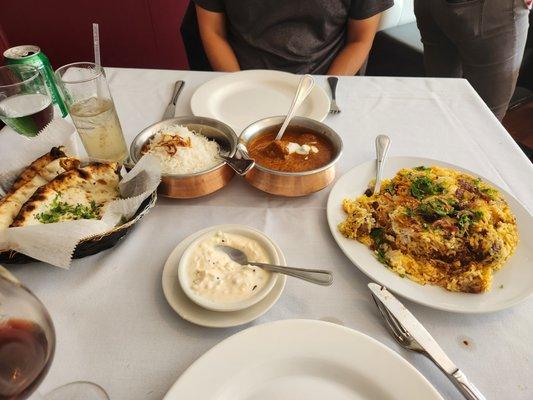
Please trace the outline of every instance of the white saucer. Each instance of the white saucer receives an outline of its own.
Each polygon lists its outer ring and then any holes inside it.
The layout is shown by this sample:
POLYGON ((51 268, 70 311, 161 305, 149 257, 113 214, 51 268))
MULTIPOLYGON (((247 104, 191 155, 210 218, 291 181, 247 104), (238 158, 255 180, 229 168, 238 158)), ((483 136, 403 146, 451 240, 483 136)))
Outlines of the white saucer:
MULTIPOLYGON (((276 282, 273 288, 265 298, 251 307, 242 310, 230 312, 223 312, 211 311, 203 308, 193 302, 186 296, 181 287, 178 280, 178 267, 181 256, 187 247, 197 238, 201 235, 214 229, 221 230, 242 227, 242 225, 220 225, 204 229, 189 236, 176 246, 168 258, 163 269, 162 280, 162 286, 165 297, 172 308, 184 319, 190 322, 201 326, 219 328, 231 327, 241 325, 252 321, 267 312, 276 302, 280 296, 284 288, 287 276, 279 274, 276 282)), ((274 243, 281 265, 286 266, 286 260, 280 248, 274 243)), ((254 229, 247 227, 245 228, 254 230, 254 229)))

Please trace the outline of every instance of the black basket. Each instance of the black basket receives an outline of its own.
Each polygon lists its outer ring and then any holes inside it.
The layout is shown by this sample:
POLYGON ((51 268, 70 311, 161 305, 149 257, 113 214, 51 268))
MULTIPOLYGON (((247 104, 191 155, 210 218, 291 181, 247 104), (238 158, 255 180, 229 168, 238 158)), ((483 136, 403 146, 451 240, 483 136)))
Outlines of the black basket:
MULTIPOLYGON (((155 190, 148 198, 144 200, 132 218, 124 224, 118 226, 110 231, 83 239, 77 245, 73 254, 73 258, 77 259, 93 255, 110 248, 116 245, 147 212, 155 205, 157 198, 155 190)), ((0 252, 0 263, 11 264, 23 264, 38 261, 26 255, 13 250, 0 252)))

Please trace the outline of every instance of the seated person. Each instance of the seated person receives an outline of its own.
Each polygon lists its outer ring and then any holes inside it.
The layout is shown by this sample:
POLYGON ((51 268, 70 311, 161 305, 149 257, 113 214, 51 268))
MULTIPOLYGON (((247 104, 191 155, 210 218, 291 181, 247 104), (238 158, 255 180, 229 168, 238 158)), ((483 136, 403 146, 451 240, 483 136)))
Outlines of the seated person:
POLYGON ((245 69, 268 69, 281 70, 301 74, 305 73, 339 75, 354 75, 364 65, 372 45, 382 12, 393 5, 393 0, 195 0, 199 28, 204 48, 213 70, 230 72, 245 69))

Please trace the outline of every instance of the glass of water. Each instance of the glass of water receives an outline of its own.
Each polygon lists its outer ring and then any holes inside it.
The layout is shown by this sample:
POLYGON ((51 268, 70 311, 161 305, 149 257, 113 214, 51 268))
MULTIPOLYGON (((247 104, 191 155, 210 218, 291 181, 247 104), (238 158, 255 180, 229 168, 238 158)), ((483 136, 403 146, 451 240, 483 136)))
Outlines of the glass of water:
POLYGON ((103 68, 93 63, 85 62, 66 64, 55 71, 58 86, 86 151, 90 158, 103 161, 109 161, 124 162, 128 155, 126 144, 110 91, 108 86, 103 68))
POLYGON ((51 121, 54 115, 54 110, 51 97, 47 87, 44 82, 43 78, 37 69, 31 65, 15 64, 0 67, 0 119, 18 133, 28 137, 34 137, 51 121))

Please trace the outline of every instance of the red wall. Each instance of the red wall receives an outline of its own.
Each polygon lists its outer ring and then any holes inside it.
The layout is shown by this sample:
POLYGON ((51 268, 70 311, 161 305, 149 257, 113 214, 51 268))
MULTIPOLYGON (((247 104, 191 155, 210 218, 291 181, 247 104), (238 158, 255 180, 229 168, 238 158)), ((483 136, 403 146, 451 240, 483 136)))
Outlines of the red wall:
POLYGON ((100 23, 101 58, 103 66, 175 69, 188 69, 186 56, 179 32, 181 21, 189 0, 0 0, 0 25, 3 29, 11 46, 23 44, 37 44, 49 58, 54 69, 65 64, 78 61, 93 61, 92 22, 100 23))

